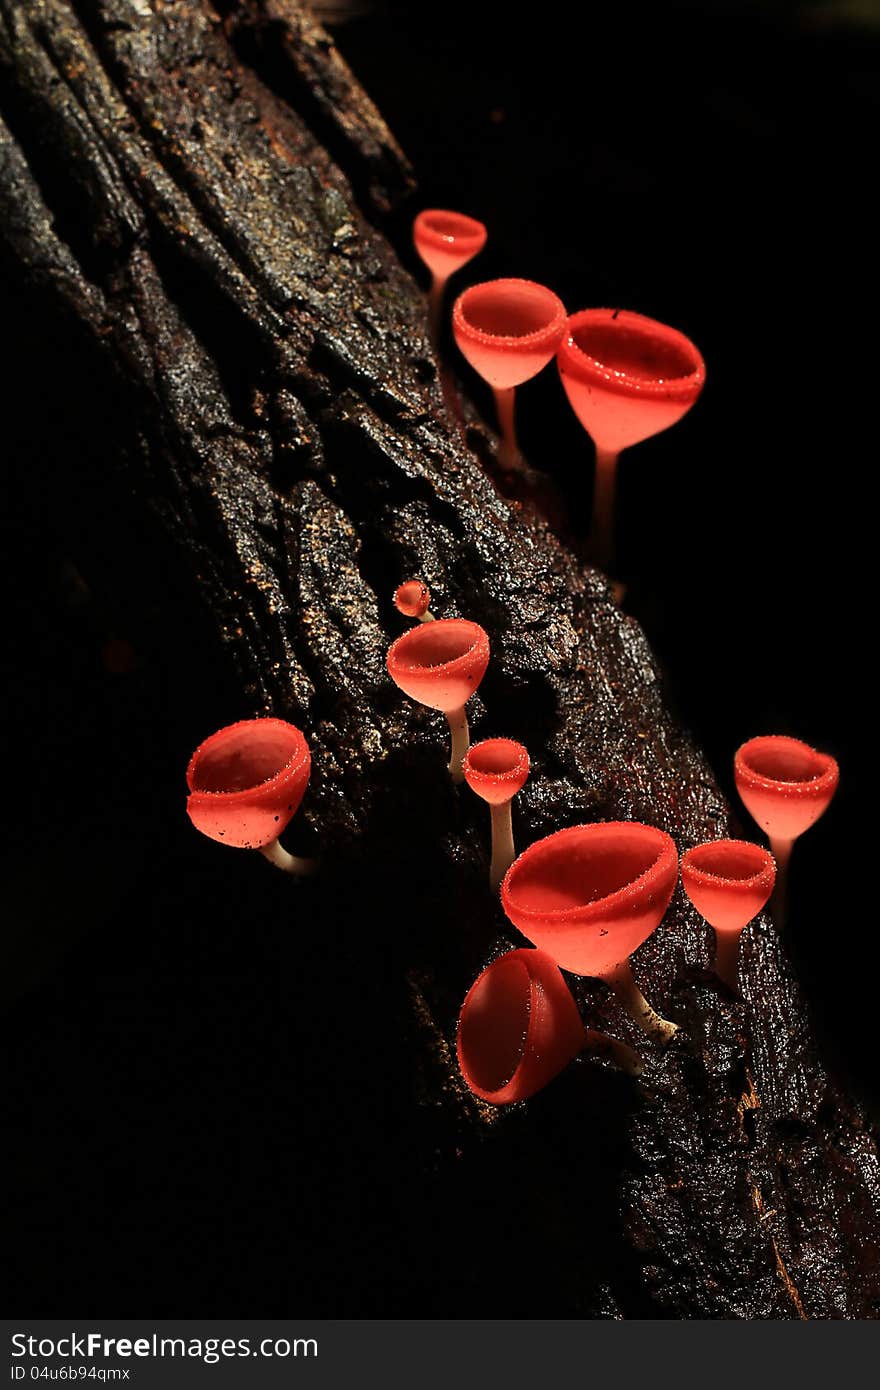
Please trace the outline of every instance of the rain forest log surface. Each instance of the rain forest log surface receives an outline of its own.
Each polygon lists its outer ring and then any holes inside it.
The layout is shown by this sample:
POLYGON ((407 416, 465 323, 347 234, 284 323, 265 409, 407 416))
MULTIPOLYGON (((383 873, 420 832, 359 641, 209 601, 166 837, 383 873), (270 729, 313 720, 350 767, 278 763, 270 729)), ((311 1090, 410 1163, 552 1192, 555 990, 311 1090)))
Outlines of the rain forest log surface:
MULTIPOLYGON (((649 1000, 683 1026, 665 1055, 645 1043, 646 1071, 637 1083, 585 1057, 532 1102, 495 1114, 464 1091, 453 1058, 457 1007, 484 962, 519 941, 484 886, 489 842, 478 802, 446 781, 443 721, 401 697, 385 675, 385 649, 402 627, 389 599, 399 580, 418 573, 431 587, 435 612, 477 619, 490 633, 493 662, 471 710, 475 735, 505 734, 527 743, 534 771, 517 805, 520 843, 577 821, 648 820, 671 833, 681 848, 729 832, 730 814, 699 751, 665 710, 660 674, 638 626, 612 603, 604 577, 581 567, 539 520, 499 495, 450 408, 426 331, 425 301, 382 232, 382 220, 412 188, 412 170, 327 37, 293 0, 252 0, 240 6, 131 0, 0 0, 0 239, 23 303, 76 349, 84 419, 113 424, 112 448, 78 439, 83 459, 73 487, 57 461, 37 461, 33 476, 75 520, 94 582, 145 608, 159 601, 166 640, 182 650, 193 632, 238 698, 229 718, 272 712, 302 725, 314 750, 312 780, 297 832, 333 869, 296 891, 300 914, 318 926, 299 939, 297 965, 332 981, 351 1006, 339 1043, 366 1089, 394 1054, 394 1168, 380 1199, 404 1204, 413 1250, 437 1237, 424 1212, 440 1201, 449 1243, 423 1308, 448 1317, 479 1314, 768 1318, 871 1318, 880 1312, 880 1174, 875 1141, 860 1111, 833 1087, 813 1047, 804 1005, 770 921, 764 914, 743 935, 741 1003, 728 997, 710 975, 710 936, 678 889, 664 925, 636 956, 635 973, 649 1000), (164 582, 125 568, 129 536, 109 516, 134 517, 164 582), (382 1018, 383 999, 402 1007, 406 1030, 397 1034, 382 1018), (476 1226, 480 1246, 455 1269, 455 1251, 476 1226), (384 977, 371 1000, 370 971, 384 977)), ((587 1022, 641 1043, 600 986, 571 979, 587 1022)), ((292 886, 253 866, 254 916, 270 913, 292 886)), ((365 1272, 357 1228, 339 1216, 339 1262, 365 1272)), ((355 1096, 347 1113, 354 1130, 370 1122, 355 1096)), ((291 983, 300 1010, 319 1007, 291 983)), ((384 1312, 406 1306, 390 1291, 384 1312)), ((202 695, 194 663, 190 699, 202 695)))

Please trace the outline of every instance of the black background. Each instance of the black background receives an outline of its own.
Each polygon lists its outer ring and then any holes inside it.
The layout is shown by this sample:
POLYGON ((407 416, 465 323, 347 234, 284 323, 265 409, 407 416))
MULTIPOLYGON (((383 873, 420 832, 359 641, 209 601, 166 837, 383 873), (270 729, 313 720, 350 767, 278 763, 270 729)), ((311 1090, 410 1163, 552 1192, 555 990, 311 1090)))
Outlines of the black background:
MULTIPOLYGON (((873 765, 872 685, 876 338, 873 323, 876 31, 834 22, 835 7, 672 5, 543 7, 535 21, 510 7, 453 2, 434 6, 382 5, 338 31, 338 42, 417 167, 421 204, 459 208, 487 222, 490 243, 459 281, 517 274, 550 284, 571 310, 601 304, 632 308, 675 324, 701 347, 709 374, 701 401, 678 427, 623 456, 619 543, 628 607, 643 623, 667 673, 669 696, 732 797, 732 751, 753 733, 788 732, 835 754, 842 768, 838 799, 794 854, 790 943, 830 1065, 874 1107, 878 1104, 873 997, 880 960, 873 861, 860 815, 873 765)), ((16 284, 4 278, 2 308, 16 353, 8 365, 3 533, 11 829, 3 845, 6 1020, 14 1070, 8 1113, 16 1226, 12 1264, 18 1312, 370 1316, 572 1311, 568 1268, 544 1278, 544 1305, 489 1286, 449 1220, 456 1194, 434 1189, 430 1173, 403 1179, 387 1158, 408 1124, 392 1080, 408 1073, 407 1040, 369 997, 328 1025, 322 982, 298 978, 296 950, 279 920, 256 932, 248 917, 252 864, 236 861, 212 890, 216 860, 182 816, 185 758, 206 731, 242 713, 196 648, 183 672, 151 625, 134 626, 120 594, 88 573, 103 518, 97 499, 94 536, 69 533, 51 480, 113 449, 113 407, 84 406, 78 344, 46 339, 16 284), (330 1094, 316 1101, 302 1085, 320 1029, 330 1094), (350 1056, 356 1046, 391 1078, 377 1100, 350 1056), (106 668, 111 638, 133 644, 120 673, 106 668), (34 369, 49 362, 53 385, 32 408, 34 369)), ((561 489, 574 535, 587 529, 591 449, 551 369, 519 394, 524 451, 561 489)), ((124 512, 113 517, 135 564, 151 564, 149 545, 124 512)), ((336 986, 357 999, 369 948, 336 986)), ((421 275, 408 240, 409 210, 394 229, 403 258, 421 275)), ((489 409, 481 383, 457 362, 476 399, 489 409)), ((156 573, 157 612, 173 583, 156 573)))

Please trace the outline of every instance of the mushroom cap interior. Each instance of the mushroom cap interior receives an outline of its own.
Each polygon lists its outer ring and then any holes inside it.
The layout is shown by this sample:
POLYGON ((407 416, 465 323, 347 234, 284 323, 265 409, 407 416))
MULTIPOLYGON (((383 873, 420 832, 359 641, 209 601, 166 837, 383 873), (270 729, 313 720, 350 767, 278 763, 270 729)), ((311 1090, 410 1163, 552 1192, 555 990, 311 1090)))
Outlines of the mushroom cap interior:
POLYGON ((466 215, 446 210, 430 209, 422 213, 422 224, 436 235, 451 241, 459 239, 479 239, 485 237, 485 229, 482 224, 466 215))
POLYGON ((457 660, 471 651, 479 639, 479 633, 475 626, 462 620, 445 620, 426 624, 409 632, 395 644, 399 662, 409 668, 430 670, 457 660))
POLYGON ((552 292, 536 284, 518 281, 499 281, 476 286, 460 298, 461 314, 466 324, 481 333, 495 337, 529 337, 544 330, 560 317, 561 304, 552 292))
POLYGON ((625 889, 653 869, 662 855, 663 845, 659 839, 624 829, 597 826, 583 828, 588 834, 561 832, 534 846, 517 860, 508 877, 508 890, 511 902, 519 911, 544 913, 560 912, 596 903, 625 889))
POLYGON ((638 380, 650 381, 679 379, 691 375, 697 367, 695 357, 689 354, 677 334, 673 339, 652 328, 649 323, 629 319, 586 322, 572 329, 571 338, 580 350, 607 369, 638 380))
POLYGON ((502 957, 486 970, 470 991, 460 1020, 459 1043, 463 1062, 471 1078, 483 1092, 497 1092, 511 1080, 524 1055, 530 1015, 531 983, 528 971, 519 960, 502 957))
POLYGON ((744 751, 743 759, 747 767, 756 774, 769 780, 794 783, 814 781, 822 777, 828 767, 828 758, 800 741, 768 739, 767 741, 757 740, 744 751))
POLYGON ((471 747, 468 754, 469 765, 474 771, 485 776, 494 776, 503 777, 518 771, 527 759, 526 749, 522 745, 511 740, 498 738, 484 741, 471 747))
POLYGON ((767 852, 759 846, 740 841, 723 840, 716 842, 711 842, 692 848, 683 858, 683 864, 699 873, 710 875, 719 880, 729 880, 733 882, 746 882, 767 871, 769 866, 767 852))
POLYGON ((227 793, 253 788, 269 781, 301 757, 304 741, 297 731, 274 720, 257 720, 228 728, 206 742, 194 762, 192 770, 192 790, 200 792, 227 793))

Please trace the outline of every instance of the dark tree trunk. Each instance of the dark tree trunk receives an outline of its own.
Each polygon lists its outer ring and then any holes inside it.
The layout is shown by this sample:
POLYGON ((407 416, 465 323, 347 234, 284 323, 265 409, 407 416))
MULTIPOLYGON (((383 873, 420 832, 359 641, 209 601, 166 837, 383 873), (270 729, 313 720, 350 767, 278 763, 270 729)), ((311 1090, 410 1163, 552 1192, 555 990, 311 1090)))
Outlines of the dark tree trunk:
MULTIPOLYGON (((159 611, 153 620, 188 666, 189 696, 198 699, 198 662, 185 654, 190 639, 223 666, 240 702, 229 718, 273 710, 306 730, 313 750, 305 838, 319 844, 327 873, 296 891, 300 913, 322 926, 304 937, 309 969, 331 979, 350 1000, 372 991, 371 971, 406 993, 411 1024, 391 1039, 367 998, 347 1023, 353 1063, 378 1070, 396 1047, 400 1200, 411 1203, 415 1244, 429 1202, 449 1211, 448 1262, 431 1306, 438 1314, 834 1318, 875 1316, 880 1306, 880 1175, 875 1144, 858 1108, 842 1099, 821 1068, 802 1003, 775 931, 765 915, 743 938, 743 1000, 734 1004, 709 975, 709 936, 678 891, 662 929, 637 954, 636 974, 651 1002, 683 1023, 665 1055, 645 1045, 648 1067, 638 1083, 581 1058, 545 1094, 497 1115, 474 1101, 460 1083, 452 1043, 460 999, 483 962, 516 939, 485 887, 487 847, 481 807, 446 784, 441 719, 406 702, 388 681, 383 658, 389 642, 402 629, 389 596, 404 577, 423 576, 442 615, 465 614, 487 627, 493 658, 471 720, 478 734, 507 733, 527 743, 534 773, 520 801, 517 836, 524 843, 566 824, 614 818, 645 820, 670 831, 680 847, 728 832, 729 812, 701 755, 665 709, 659 673, 639 627, 612 603, 601 575, 578 565, 545 524, 500 494, 485 468, 491 467, 492 442, 476 423, 465 430, 446 397, 428 338, 421 294, 381 228, 412 187, 411 170, 328 38, 293 0, 250 0, 218 11, 198 0, 0 0, 0 210, 6 267, 21 284, 21 300, 77 357, 76 477, 66 459, 43 460, 35 474, 68 509, 104 590, 159 611), (450 1253, 477 1224, 480 1246, 496 1251, 490 1291, 481 1281, 491 1256, 450 1253)), ((589 1022, 636 1040, 600 986, 572 981, 589 1022)), ((279 900, 274 876, 253 864, 254 913, 279 900)), ((43 403, 52 402, 52 381, 40 382, 43 403)))

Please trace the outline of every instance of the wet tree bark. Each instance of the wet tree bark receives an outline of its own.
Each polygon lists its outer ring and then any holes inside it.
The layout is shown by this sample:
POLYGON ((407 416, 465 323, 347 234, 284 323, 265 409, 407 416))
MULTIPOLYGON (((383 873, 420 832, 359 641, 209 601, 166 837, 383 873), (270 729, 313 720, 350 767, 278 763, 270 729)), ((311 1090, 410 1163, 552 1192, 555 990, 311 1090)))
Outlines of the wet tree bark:
MULTIPOLYGON (((493 663, 472 709, 476 734, 505 733, 527 742, 534 767, 517 815, 521 843, 573 822, 617 818, 653 821, 686 846, 729 830, 729 812, 699 751, 665 710, 658 670, 639 628, 611 603, 604 578, 580 567, 541 522, 500 496, 471 445, 490 455, 489 438, 452 415, 426 333, 425 301, 382 230, 413 184, 405 157, 325 34, 294 0, 256 0, 213 7, 196 0, 0 0, 0 245, 30 310, 77 351, 70 368, 81 400, 76 488, 47 462, 37 485, 57 490, 59 504, 92 515, 92 573, 137 605, 159 604, 166 640, 184 650, 194 630, 239 695, 238 717, 271 710, 304 726, 315 768, 304 813, 314 837, 377 910, 370 940, 410 999, 410 1107, 431 1119, 400 1163, 419 1166, 495 1241, 538 1269, 511 1279, 498 1298, 512 1314, 766 1318, 873 1317, 880 1308, 880 1175, 875 1141, 858 1107, 840 1096, 816 1057, 803 1002, 767 916, 747 929, 742 949, 743 1001, 734 1003, 709 975, 709 936, 678 891, 663 928, 637 953, 635 973, 648 998, 683 1027, 665 1055, 645 1045, 647 1068, 638 1084, 585 1057, 531 1103, 496 1116, 462 1089, 453 1059, 456 1009, 477 970, 516 937, 484 887, 489 839, 477 808, 444 781, 441 721, 402 699, 385 675, 384 650, 401 628, 389 594, 404 577, 422 575, 441 614, 473 617, 490 631, 493 663), (152 583, 125 561, 131 536, 103 524, 119 498, 169 581, 152 583), (536 1292, 542 1267, 553 1305, 543 1308, 536 1292), (515 1247, 505 1232, 519 1208, 515 1247)), ((587 1021, 637 1041, 601 987, 572 980, 587 1021)), ((341 871, 310 902, 328 920, 351 909, 341 871)), ((465 1282, 450 1288, 442 1314, 481 1312, 465 1282)))

